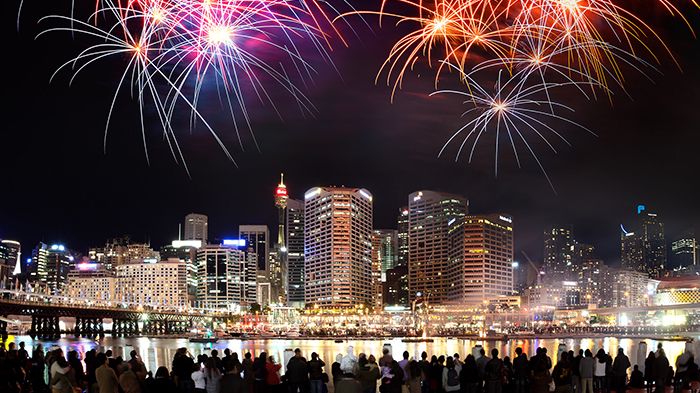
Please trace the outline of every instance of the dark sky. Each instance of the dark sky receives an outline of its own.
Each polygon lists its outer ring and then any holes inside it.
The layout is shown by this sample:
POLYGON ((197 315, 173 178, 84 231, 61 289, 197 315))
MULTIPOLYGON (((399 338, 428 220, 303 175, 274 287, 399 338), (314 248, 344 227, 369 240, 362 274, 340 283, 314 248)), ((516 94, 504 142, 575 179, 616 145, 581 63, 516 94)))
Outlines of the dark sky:
MULTIPOLYGON (((248 140, 243 151, 237 146, 232 125, 214 101, 203 110, 234 154, 238 167, 229 162, 206 130, 200 127, 190 131, 185 121, 174 124, 192 176, 174 162, 151 115, 147 138, 151 165, 145 159, 136 104, 123 94, 117 102, 105 155, 103 151, 104 125, 123 59, 114 58, 94 64, 69 87, 69 73, 62 73, 49 85, 49 77, 55 69, 82 49, 83 42, 60 34, 34 40, 39 15, 68 12, 69 3, 28 0, 18 33, 15 27, 16 7, 15 0, 3 2, 4 53, 3 120, 0 159, 1 176, 0 237, 20 240, 26 253, 39 241, 61 242, 81 251, 124 232, 159 247, 177 236, 177 225, 188 211, 209 214, 211 238, 234 235, 239 224, 276 223, 272 194, 282 170, 292 197, 301 198, 305 190, 315 185, 341 185, 365 187, 374 194, 375 227, 395 227, 397 209, 406 203, 408 193, 421 189, 434 189, 467 195, 473 213, 507 212, 515 216, 517 257, 522 249, 538 259, 542 254, 542 230, 549 223, 573 223, 578 240, 596 245, 602 257, 612 264, 619 258, 619 223, 630 219, 637 203, 643 202, 664 217, 669 239, 688 227, 700 228, 699 175, 700 163, 700 44, 678 20, 659 15, 651 21, 670 46, 683 71, 678 70, 666 57, 650 81, 630 72, 626 81, 630 99, 618 90, 612 104, 604 98, 594 101, 573 100, 576 112, 570 117, 598 133, 598 138, 569 126, 562 129, 574 146, 557 145, 560 154, 554 155, 537 143, 536 148, 557 190, 553 192, 532 159, 525 159, 521 170, 506 153, 495 178, 493 145, 483 145, 471 166, 463 159, 455 164, 453 155, 436 156, 445 141, 462 123, 460 115, 464 108, 457 97, 430 97, 432 74, 421 72, 407 75, 407 83, 392 105, 389 87, 374 84, 374 76, 397 34, 390 23, 381 28, 370 18, 374 33, 357 23, 359 38, 349 37, 349 49, 336 42, 333 57, 342 79, 320 61, 314 62, 320 73, 306 92, 319 111, 313 118, 301 116, 287 97, 278 101, 284 120, 270 114, 272 108, 252 102, 253 127, 261 148, 259 153, 248 140)), ((698 29, 700 10, 687 8, 692 24, 698 29)))

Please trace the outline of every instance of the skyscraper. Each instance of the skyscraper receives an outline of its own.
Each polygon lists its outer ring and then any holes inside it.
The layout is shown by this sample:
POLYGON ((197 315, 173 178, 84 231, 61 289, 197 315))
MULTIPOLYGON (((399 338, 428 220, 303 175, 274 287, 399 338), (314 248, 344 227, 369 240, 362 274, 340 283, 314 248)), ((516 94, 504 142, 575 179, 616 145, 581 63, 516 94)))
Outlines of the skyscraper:
POLYGON ((48 252, 46 256, 46 278, 45 282, 48 291, 47 293, 56 295, 61 293, 61 291, 67 282, 67 278, 73 261, 73 257, 65 246, 61 244, 53 244, 48 248, 48 252))
POLYGON ((292 199, 288 199, 286 213, 286 237, 285 241, 287 250, 286 255, 286 274, 287 302, 289 306, 296 307, 304 307, 304 280, 305 282, 304 268, 304 202, 292 199))
POLYGON ((379 261, 381 268, 381 273, 382 281, 384 281, 386 271, 398 265, 398 231, 393 229, 378 229, 373 231, 373 246, 376 242, 377 249, 373 248, 373 258, 375 254, 379 261))
POLYGON ((451 302, 461 304, 477 305, 506 296, 513 295, 514 284, 513 277, 514 248, 513 237, 513 218, 505 213, 480 216, 469 216, 455 219, 450 226, 450 256, 447 279, 449 286, 449 298, 451 302))
POLYGON ((621 257, 622 267, 646 273, 653 277, 658 277, 663 271, 667 265, 666 243, 664 225, 658 214, 648 211, 645 205, 638 205, 637 209, 636 224, 633 231, 627 231, 623 225, 621 236, 621 257))
POLYGON ((208 216, 201 214, 191 213, 185 216, 184 231, 184 240, 200 240, 206 245, 208 241, 208 216))
POLYGON ((32 250, 31 263, 29 270, 29 280, 35 287, 44 286, 46 285, 47 275, 48 253, 48 245, 42 242, 41 242, 32 250))
POLYGON ((196 299, 199 273, 196 258, 197 249, 202 247, 202 240, 175 240, 169 245, 161 248, 160 255, 162 260, 167 260, 176 259, 184 263, 186 267, 186 275, 188 299, 190 304, 194 306, 196 299))
POLYGON ((219 245, 207 245, 197 250, 197 259, 199 270, 199 281, 197 301, 200 307, 215 308, 230 308, 239 306, 244 307, 257 302, 257 256, 253 253, 246 253, 235 246, 219 245))
POLYGON ((0 285, 4 282, 6 287, 9 286, 14 285, 13 276, 21 274, 21 265, 20 261, 21 255, 21 246, 19 242, 12 240, 5 239, 0 241, 0 285))
POLYGON ((399 209, 399 213, 397 219, 397 265, 408 265, 408 243, 409 221, 409 212, 408 207, 403 207, 399 209))
POLYGON ((270 247, 269 230, 267 225, 239 225, 239 237, 245 240, 248 248, 257 255, 257 269, 263 271, 267 271, 270 247))
POLYGON ((371 270, 372 196, 366 189, 354 188, 316 187, 305 192, 304 241, 305 276, 304 289, 306 307, 335 307, 347 308, 362 304, 369 305, 373 303, 371 270))
POLYGON ((575 274, 572 269, 574 248, 575 241, 573 235, 573 228, 568 224, 567 226, 552 226, 546 229, 544 235, 544 271, 548 280, 559 281, 571 278, 575 274))
POLYGON ((672 243, 671 248, 672 255, 671 256, 671 264, 670 268, 679 269, 697 266, 700 262, 698 253, 699 249, 698 241, 692 230, 687 230, 672 243))
POLYGON ((450 246, 448 232, 449 225, 467 214, 468 202, 464 197, 456 195, 431 191, 418 191, 409 195, 408 202, 409 227, 408 234, 408 265, 409 301, 413 301, 417 296, 424 295, 431 304, 443 304, 449 300, 448 295, 451 284, 447 278, 450 246))

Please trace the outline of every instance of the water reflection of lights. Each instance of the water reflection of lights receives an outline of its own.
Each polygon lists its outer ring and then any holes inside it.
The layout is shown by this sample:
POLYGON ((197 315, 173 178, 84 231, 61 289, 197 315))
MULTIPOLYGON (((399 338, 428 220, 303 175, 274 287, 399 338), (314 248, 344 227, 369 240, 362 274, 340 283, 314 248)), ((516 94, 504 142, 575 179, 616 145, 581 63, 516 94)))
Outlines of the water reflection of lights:
MULTIPOLYGON (((241 355, 249 350, 254 356, 265 350, 277 360, 284 359, 285 350, 300 348, 305 356, 309 357, 312 352, 317 352, 329 365, 338 353, 345 353, 348 346, 353 346, 356 355, 362 352, 379 356, 385 343, 391 344, 393 355, 399 358, 404 350, 408 351, 411 356, 418 358, 423 350, 430 354, 449 354, 460 353, 463 357, 470 353, 475 345, 482 345, 487 352, 496 347, 501 354, 513 357, 517 346, 522 348, 530 357, 537 347, 545 347, 555 363, 560 345, 564 344, 567 350, 589 349, 594 352, 603 347, 608 353, 616 354, 618 346, 623 348, 633 364, 637 363, 640 339, 619 339, 612 337, 589 339, 555 338, 537 339, 514 339, 505 342, 482 340, 435 338, 433 342, 405 343, 399 339, 357 340, 349 339, 337 344, 334 339, 318 340, 282 339, 260 340, 221 340, 213 345, 192 343, 185 339, 151 339, 143 337, 130 339, 107 337, 99 340, 83 339, 64 339, 44 343, 45 350, 55 347, 61 347, 66 354, 69 350, 77 350, 82 360, 89 349, 96 348, 99 352, 111 348, 114 352, 114 356, 121 356, 128 361, 130 350, 136 350, 149 369, 154 371, 159 365, 170 368, 172 359, 177 348, 186 347, 193 356, 203 353, 210 353, 211 349, 217 349, 222 357, 225 347, 241 355)), ((685 346, 684 341, 662 341, 646 339, 646 351, 654 351, 660 341, 671 363, 681 354, 685 346)), ((38 342, 27 336, 10 336, 10 341, 24 341, 27 345, 30 352, 38 342)), ((695 354, 700 354, 700 337, 695 337, 692 347, 695 354)))

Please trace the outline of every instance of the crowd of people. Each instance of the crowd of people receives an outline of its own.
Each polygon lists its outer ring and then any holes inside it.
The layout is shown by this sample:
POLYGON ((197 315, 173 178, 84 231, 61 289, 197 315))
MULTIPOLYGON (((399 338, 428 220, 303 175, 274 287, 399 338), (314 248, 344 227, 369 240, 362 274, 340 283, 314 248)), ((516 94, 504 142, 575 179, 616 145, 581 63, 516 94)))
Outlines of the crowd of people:
POLYGON ((83 361, 77 351, 72 350, 65 354, 59 347, 45 353, 40 343, 29 355, 23 343, 8 343, 7 350, 0 348, 0 392, 17 393, 31 392, 74 393, 327 393, 330 385, 336 393, 495 393, 623 393, 629 388, 646 389, 648 393, 662 393, 671 386, 676 393, 700 382, 700 374, 693 355, 688 348, 676 359, 674 372, 661 345, 645 359, 643 373, 636 364, 628 381, 630 361, 621 347, 614 358, 600 348, 594 356, 591 349, 560 352, 555 365, 545 348, 537 348, 535 355, 528 358, 521 348, 516 348, 514 359, 507 356, 500 358, 498 349, 492 349, 489 356, 483 349, 462 359, 459 354, 428 357, 427 352, 422 352, 419 359, 410 359, 409 352, 403 352, 401 360, 395 360, 389 348, 385 347, 380 358, 362 353, 355 355, 351 346, 345 354, 338 354, 334 362, 328 366, 315 351, 307 360, 297 348, 285 366, 285 373, 281 374, 282 364, 263 350, 255 357, 248 351, 240 360, 238 353, 225 349, 222 357, 216 350, 193 357, 184 347, 176 351, 170 368, 158 367, 154 375, 148 370, 135 351, 131 351, 129 360, 113 355, 112 351, 98 352, 94 349, 87 352, 83 361))

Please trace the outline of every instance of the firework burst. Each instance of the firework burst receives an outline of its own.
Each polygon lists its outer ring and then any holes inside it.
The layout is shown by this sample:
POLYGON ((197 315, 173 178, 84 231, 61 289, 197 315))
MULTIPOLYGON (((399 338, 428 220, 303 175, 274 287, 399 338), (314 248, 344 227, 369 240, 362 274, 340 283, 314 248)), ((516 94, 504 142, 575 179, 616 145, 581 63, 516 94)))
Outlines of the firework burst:
POLYGON ((334 26, 329 34, 323 29, 329 26, 329 11, 316 1, 290 0, 96 0, 96 10, 83 20, 73 16, 51 15, 40 19, 41 24, 52 26, 42 31, 39 36, 64 31, 91 39, 94 43, 58 68, 55 74, 66 69, 72 70, 71 82, 88 67, 99 61, 112 57, 128 59, 119 79, 108 113, 105 131, 105 148, 110 121, 120 92, 128 92, 138 102, 143 140, 146 149, 145 107, 150 106, 156 114, 174 158, 187 168, 172 122, 180 107, 189 111, 191 125, 202 124, 212 135, 230 160, 236 162, 220 136, 201 113, 200 104, 207 92, 214 91, 230 115, 241 150, 244 146, 242 134, 248 133, 257 147, 249 113, 250 101, 257 101, 270 107, 274 113, 281 116, 270 92, 271 86, 292 98, 303 113, 312 115, 317 111, 302 89, 315 77, 316 71, 306 56, 309 49, 332 65, 329 53, 331 38, 339 36, 334 26))

